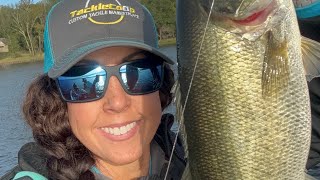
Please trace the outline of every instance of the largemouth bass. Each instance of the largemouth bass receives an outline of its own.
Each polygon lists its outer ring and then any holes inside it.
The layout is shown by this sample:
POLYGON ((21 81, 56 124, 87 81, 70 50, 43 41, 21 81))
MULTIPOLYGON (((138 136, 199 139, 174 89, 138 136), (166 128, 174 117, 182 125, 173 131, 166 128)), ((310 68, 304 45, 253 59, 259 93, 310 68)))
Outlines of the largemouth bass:
MULTIPOLYGON (((309 98, 301 50, 301 39, 292 0, 213 0, 177 0, 177 32, 178 66, 180 90, 177 94, 177 115, 181 120, 186 132, 182 133, 186 140, 189 165, 187 171, 191 173, 193 179, 243 180, 281 180, 285 179, 300 180, 305 178, 304 170, 309 150, 311 129, 309 98)), ((315 44, 313 48, 319 50, 319 45, 315 44)))

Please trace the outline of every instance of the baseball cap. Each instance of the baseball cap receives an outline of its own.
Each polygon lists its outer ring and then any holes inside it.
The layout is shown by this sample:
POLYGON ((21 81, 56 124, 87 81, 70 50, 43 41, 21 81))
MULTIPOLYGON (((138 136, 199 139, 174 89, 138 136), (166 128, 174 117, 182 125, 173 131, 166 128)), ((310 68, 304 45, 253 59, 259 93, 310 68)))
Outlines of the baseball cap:
POLYGON ((149 11, 142 5, 138 2, 134 0, 63 0, 53 6, 48 15, 46 21, 44 36, 44 47, 45 51, 44 66, 44 70, 50 78, 55 78, 61 75, 85 56, 90 53, 103 48, 115 46, 127 46, 139 48, 150 52, 160 57, 166 62, 170 64, 175 64, 172 60, 160 51, 158 45, 158 36, 153 18, 149 11))

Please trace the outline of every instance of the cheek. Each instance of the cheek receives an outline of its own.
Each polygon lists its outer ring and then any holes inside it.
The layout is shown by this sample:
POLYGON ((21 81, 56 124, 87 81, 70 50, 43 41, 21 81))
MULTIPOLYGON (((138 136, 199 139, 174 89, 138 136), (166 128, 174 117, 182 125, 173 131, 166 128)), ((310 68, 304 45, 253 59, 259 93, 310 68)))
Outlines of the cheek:
POLYGON ((70 125, 75 135, 78 136, 81 131, 80 130, 91 128, 94 126, 96 119, 97 112, 95 112, 99 109, 94 107, 96 107, 94 104, 90 103, 90 105, 87 103, 68 103, 67 105, 68 109, 68 113, 70 125))
POLYGON ((156 92, 154 93, 153 93, 146 95, 143 96, 139 104, 140 104, 140 111, 143 117, 144 117, 145 125, 146 126, 144 129, 144 137, 150 137, 150 142, 153 137, 160 123, 162 112, 160 99, 159 94, 160 93, 156 92))
POLYGON ((162 110, 161 107, 161 103, 160 99, 159 92, 156 92, 149 94, 141 96, 142 97, 138 100, 140 101, 132 105, 140 108, 139 111, 142 112, 143 115, 150 117, 161 117, 162 110))

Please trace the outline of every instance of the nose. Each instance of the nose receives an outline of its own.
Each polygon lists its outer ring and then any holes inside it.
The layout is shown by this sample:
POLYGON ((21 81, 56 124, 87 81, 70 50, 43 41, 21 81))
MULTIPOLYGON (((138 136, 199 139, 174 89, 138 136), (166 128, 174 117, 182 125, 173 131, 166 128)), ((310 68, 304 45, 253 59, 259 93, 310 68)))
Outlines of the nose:
POLYGON ((124 111, 130 106, 131 102, 129 95, 125 92, 120 83, 118 79, 115 76, 111 76, 109 80, 107 89, 105 94, 103 98, 104 103, 103 105, 103 109, 105 112, 114 113, 119 113, 124 111))

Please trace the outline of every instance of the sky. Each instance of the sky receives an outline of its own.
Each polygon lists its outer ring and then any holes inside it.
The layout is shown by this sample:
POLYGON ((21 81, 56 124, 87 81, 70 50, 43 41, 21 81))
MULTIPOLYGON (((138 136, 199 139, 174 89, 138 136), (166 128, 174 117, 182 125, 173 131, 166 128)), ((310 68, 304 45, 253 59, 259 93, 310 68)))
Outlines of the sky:
MULTIPOLYGON (((16 4, 21 0, 0 0, 0 5, 9 5, 16 4)), ((42 0, 33 0, 34 3, 36 3, 42 0)))

